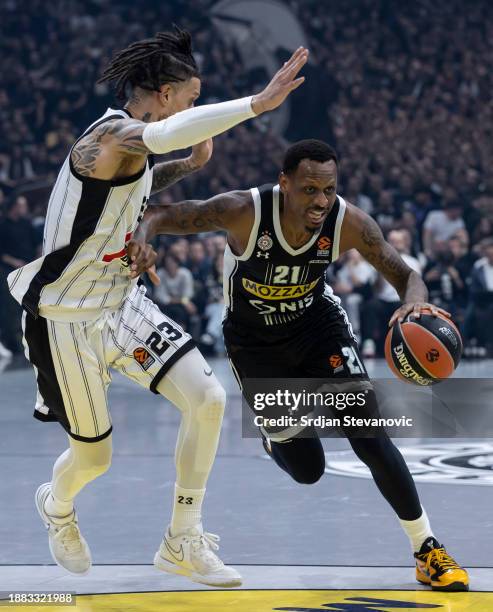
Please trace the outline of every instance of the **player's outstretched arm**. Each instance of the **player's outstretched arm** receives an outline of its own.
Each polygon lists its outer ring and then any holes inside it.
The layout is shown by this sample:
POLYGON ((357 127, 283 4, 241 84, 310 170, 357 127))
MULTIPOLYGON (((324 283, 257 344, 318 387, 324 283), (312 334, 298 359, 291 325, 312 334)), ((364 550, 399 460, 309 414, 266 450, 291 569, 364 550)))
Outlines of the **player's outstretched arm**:
POLYGON ((304 77, 298 77, 299 72, 308 59, 308 51, 301 46, 274 76, 264 90, 257 95, 230 101, 187 109, 161 121, 149 122, 132 119, 117 119, 101 125, 79 141, 72 151, 72 161, 76 170, 82 175, 111 180, 122 168, 129 157, 144 157, 150 153, 162 154, 196 145, 223 132, 248 119, 276 108, 285 100, 288 95, 304 81, 304 77))
POLYGON ((353 205, 348 204, 348 208, 344 218, 341 235, 341 253, 355 247, 367 261, 372 264, 397 291, 404 304, 394 313, 389 322, 390 327, 398 318, 401 322, 409 313, 418 318, 422 309, 429 308, 433 314, 441 313, 450 316, 447 312, 427 302, 428 296, 428 290, 420 275, 409 267, 394 248, 385 240, 380 228, 372 218, 353 205))
POLYGON ((253 96, 221 103, 201 106, 185 110, 174 115, 167 119, 147 124, 142 131, 142 141, 145 147, 151 152, 160 154, 189 147, 219 134, 248 119, 260 114, 277 108, 293 90, 297 88, 304 81, 304 77, 298 77, 298 73, 308 60, 308 51, 301 46, 274 76, 262 92, 253 96))
POLYGON ((232 239, 246 245, 254 220, 254 209, 251 191, 231 191, 213 197, 207 200, 192 200, 175 203, 149 206, 131 241, 127 244, 127 252, 132 261, 131 268, 131 277, 135 278, 149 267, 149 260, 146 253, 149 247, 149 243, 156 235, 163 234, 185 235, 213 231, 225 230, 232 239))

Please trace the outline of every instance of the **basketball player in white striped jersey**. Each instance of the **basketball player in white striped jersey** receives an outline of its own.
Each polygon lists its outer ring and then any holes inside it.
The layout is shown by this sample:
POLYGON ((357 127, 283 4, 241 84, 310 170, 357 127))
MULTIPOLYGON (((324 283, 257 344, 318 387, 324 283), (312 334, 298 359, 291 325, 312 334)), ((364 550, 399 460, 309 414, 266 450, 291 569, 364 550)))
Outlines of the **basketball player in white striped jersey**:
MULTIPOLYGON (((260 94, 215 105, 192 108, 200 93, 200 80, 191 49, 190 34, 177 29, 172 33, 160 33, 154 38, 136 42, 115 56, 100 80, 115 81, 118 96, 130 96, 123 110, 110 109, 87 129, 73 145, 54 186, 47 210, 42 257, 11 273, 8 280, 11 293, 22 304, 25 354, 34 366, 38 389, 34 416, 42 421, 58 421, 68 433, 70 446, 55 462, 51 482, 41 485, 36 494, 37 509, 48 530, 50 550, 55 561, 73 574, 85 574, 91 567, 90 550, 79 529, 73 500, 83 487, 110 468, 112 427, 106 399, 111 367, 141 385, 175 403, 182 415, 175 456, 177 473, 172 519, 154 561, 156 567, 209 585, 232 587, 242 583, 237 570, 225 566, 215 553, 217 537, 202 530, 201 510, 207 479, 215 457, 225 403, 225 392, 183 328, 161 313, 130 274, 126 248, 146 208, 150 194, 168 186, 206 163, 212 152, 212 137, 243 121, 279 106, 304 80, 297 75, 307 60, 308 51, 300 47, 260 94), (153 155, 194 146, 190 158, 154 165, 153 155)), ((132 259, 148 267, 156 257, 150 245, 133 250, 132 259)))

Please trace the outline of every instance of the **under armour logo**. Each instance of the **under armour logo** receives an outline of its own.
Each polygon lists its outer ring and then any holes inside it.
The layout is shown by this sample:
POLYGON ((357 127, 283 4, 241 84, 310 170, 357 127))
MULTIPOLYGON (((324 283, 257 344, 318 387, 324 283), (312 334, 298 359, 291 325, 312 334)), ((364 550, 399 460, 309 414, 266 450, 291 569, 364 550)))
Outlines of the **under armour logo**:
POLYGON ((263 257, 264 259, 268 259, 270 255, 268 252, 257 251, 256 256, 257 254, 257 258, 263 257))

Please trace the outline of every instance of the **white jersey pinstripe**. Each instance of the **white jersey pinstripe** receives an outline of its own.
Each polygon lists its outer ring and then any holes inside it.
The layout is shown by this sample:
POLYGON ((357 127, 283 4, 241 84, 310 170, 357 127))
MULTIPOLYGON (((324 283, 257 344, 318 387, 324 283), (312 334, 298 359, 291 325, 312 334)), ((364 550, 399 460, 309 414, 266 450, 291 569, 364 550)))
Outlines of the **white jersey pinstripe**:
MULTIPOLYGON (((149 157, 141 171, 130 177, 117 180, 101 180, 80 175, 72 165, 69 154, 60 171, 50 197, 45 224, 42 257, 12 272, 8 278, 9 288, 15 299, 34 316, 41 315, 45 318, 62 321, 78 321, 98 318, 105 311, 117 310, 136 284, 130 279, 125 254, 125 246, 138 224, 139 218, 145 210, 152 186, 152 156, 149 157)), ((104 115, 90 126, 81 137, 103 122, 113 118, 128 117, 127 111, 108 109, 104 115)))

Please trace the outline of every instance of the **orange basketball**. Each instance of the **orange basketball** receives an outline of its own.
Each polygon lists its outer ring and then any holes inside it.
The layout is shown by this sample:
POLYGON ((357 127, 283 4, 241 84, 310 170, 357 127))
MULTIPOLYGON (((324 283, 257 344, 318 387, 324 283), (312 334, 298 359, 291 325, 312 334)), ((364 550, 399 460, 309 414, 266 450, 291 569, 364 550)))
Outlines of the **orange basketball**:
POLYGON ((402 323, 396 322, 389 331, 385 343, 385 357, 390 368, 397 377, 409 383, 424 386, 432 385, 450 376, 459 363, 463 348, 461 336, 455 324, 448 318, 442 315, 432 316, 429 310, 424 310, 418 320, 409 315, 402 323))

